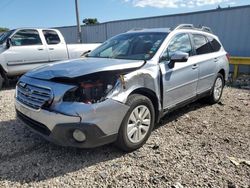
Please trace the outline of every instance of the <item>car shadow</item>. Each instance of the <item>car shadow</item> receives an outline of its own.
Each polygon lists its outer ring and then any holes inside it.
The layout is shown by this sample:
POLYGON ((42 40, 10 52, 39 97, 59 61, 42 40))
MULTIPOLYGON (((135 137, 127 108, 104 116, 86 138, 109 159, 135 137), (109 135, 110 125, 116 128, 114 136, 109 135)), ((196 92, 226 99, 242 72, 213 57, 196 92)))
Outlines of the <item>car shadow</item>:
MULTIPOLYGON (((0 181, 7 181, 23 183, 37 182, 65 175, 65 174, 81 170, 83 174, 86 168, 92 166, 108 161, 116 160, 118 158, 128 155, 128 157, 132 157, 134 153, 140 152, 140 150, 134 151, 133 153, 129 154, 123 152, 118 149, 112 144, 92 149, 81 149, 58 146, 46 141, 38 135, 32 132, 18 119, 11 119, 13 120, 0 122, 0 181)), ((179 118, 189 112, 206 106, 208 104, 201 102, 197 102, 189 105, 176 111, 174 111, 163 117, 160 123, 156 125, 155 130, 162 126, 179 118)), ((119 165, 122 165, 122 162, 117 161, 110 164, 119 170, 119 165)))
POLYGON ((0 181, 8 180, 7 181, 23 183, 36 182, 67 174, 74 171, 83 170, 88 167, 96 164, 118 158, 126 154, 112 145, 108 145, 92 149, 81 149, 57 146, 52 143, 48 142, 38 135, 30 131, 20 120, 16 119, 17 120, 4 121, 0 122, 0 181))
MULTIPOLYGON (((177 121, 179 117, 181 117, 186 114, 192 111, 194 111, 209 105, 206 101, 202 98, 183 107, 177 109, 168 113, 161 118, 160 122, 155 125, 155 129, 157 129, 171 122, 176 121, 177 121)), ((224 104, 220 101, 219 104, 222 105, 224 104)))
POLYGON ((5 84, 2 89, 0 89, 1 90, 7 90, 14 89, 16 86, 16 82, 17 84, 18 79, 14 79, 10 80, 7 86, 5 84))

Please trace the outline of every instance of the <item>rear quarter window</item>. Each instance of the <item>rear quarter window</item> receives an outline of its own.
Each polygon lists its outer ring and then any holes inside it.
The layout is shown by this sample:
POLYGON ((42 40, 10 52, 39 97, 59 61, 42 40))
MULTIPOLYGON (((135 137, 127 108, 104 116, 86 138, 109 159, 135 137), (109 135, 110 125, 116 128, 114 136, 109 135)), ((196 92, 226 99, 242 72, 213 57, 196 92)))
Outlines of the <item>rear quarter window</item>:
POLYGON ((220 50, 221 48, 221 44, 214 38, 209 36, 208 39, 213 49, 213 52, 216 52, 220 50))

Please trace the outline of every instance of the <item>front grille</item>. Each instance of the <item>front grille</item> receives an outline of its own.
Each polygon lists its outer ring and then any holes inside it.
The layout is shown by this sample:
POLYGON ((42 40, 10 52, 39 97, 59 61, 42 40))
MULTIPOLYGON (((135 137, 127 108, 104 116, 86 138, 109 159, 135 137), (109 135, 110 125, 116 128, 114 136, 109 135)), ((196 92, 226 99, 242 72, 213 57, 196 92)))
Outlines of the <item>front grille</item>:
POLYGON ((23 82, 19 82, 17 86, 17 90, 16 95, 18 101, 34 109, 39 109, 46 104, 48 105, 52 100, 52 93, 50 89, 28 84, 23 82))

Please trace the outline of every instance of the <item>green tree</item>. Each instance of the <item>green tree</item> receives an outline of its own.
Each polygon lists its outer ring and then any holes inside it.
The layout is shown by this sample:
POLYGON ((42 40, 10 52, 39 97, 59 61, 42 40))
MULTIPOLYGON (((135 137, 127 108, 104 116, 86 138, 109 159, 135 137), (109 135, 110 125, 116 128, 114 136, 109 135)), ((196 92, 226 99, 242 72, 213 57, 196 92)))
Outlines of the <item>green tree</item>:
POLYGON ((98 18, 86 18, 82 21, 84 25, 92 25, 99 24, 98 20, 96 19, 98 18))
POLYGON ((10 30, 7 28, 0 27, 0 32, 5 32, 10 30))

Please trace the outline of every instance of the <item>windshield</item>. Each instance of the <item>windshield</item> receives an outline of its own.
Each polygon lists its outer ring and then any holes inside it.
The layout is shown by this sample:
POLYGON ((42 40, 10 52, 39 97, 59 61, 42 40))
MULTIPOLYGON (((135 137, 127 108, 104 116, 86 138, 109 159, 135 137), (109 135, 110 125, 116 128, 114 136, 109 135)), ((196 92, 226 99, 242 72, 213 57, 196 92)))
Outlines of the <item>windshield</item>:
POLYGON ((144 33, 129 33, 123 34, 116 36, 105 42, 99 47, 91 52, 88 56, 89 57, 105 58, 122 59, 144 60, 148 60, 152 58, 155 54, 159 48, 166 37, 168 33, 164 33, 156 32, 154 33, 150 32, 144 33))
POLYGON ((0 35, 0 45, 4 43, 7 39, 7 38, 11 37, 10 36, 14 31, 15 30, 10 30, 10 31, 3 33, 0 35))

